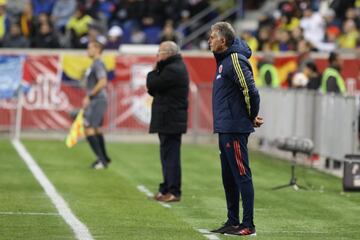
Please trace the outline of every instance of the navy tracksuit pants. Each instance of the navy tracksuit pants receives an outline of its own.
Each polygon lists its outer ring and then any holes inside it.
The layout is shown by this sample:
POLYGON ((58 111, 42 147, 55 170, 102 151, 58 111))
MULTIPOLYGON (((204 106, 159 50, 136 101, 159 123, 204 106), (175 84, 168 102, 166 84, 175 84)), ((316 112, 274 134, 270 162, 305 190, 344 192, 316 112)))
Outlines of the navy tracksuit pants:
POLYGON ((242 224, 248 227, 253 227, 254 197, 254 192, 250 167, 249 166, 247 143, 249 134, 237 134, 219 133, 219 144, 221 163, 223 185, 224 187, 226 198, 228 214, 228 224, 237 225, 240 223, 239 218, 239 205, 240 195, 241 195, 243 214, 242 224))
POLYGON ((159 190, 162 194, 171 193, 177 197, 181 196, 181 167, 180 156, 181 140, 182 134, 165 134, 159 133, 160 145, 160 154, 162 169, 163 178, 163 182, 159 186, 159 190))

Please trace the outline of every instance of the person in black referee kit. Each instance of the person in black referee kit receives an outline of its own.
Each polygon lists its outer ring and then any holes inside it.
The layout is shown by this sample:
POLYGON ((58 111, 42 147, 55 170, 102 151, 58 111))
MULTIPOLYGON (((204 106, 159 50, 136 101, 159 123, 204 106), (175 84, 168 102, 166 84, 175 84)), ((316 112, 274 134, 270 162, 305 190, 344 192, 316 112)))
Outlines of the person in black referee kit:
POLYGON ((160 144, 160 156, 162 168, 163 181, 159 186, 159 192, 154 196, 155 200, 165 202, 173 202, 180 201, 181 195, 181 161, 180 156, 181 140, 182 134, 186 132, 187 128, 189 80, 188 72, 181 56, 179 53, 179 49, 175 42, 169 41, 165 41, 160 44, 157 56, 157 62, 154 70, 148 73, 146 83, 149 95, 153 96, 150 129, 150 133, 158 133, 160 144))
POLYGON ((208 42, 210 46, 210 50, 214 53, 217 65, 217 69, 213 86, 212 100, 213 104, 213 110, 214 132, 218 134, 223 184, 225 192, 227 207, 227 220, 224 225, 211 232, 218 233, 244 236, 247 235, 256 235, 255 225, 253 221, 254 205, 254 192, 251 172, 249 163, 247 145, 249 134, 254 131, 254 127, 260 127, 263 122, 262 118, 258 116, 260 99, 257 88, 255 86, 252 69, 248 59, 251 55, 251 50, 245 42, 236 38, 234 29, 229 23, 223 22, 219 22, 211 26, 211 32, 208 42), (239 207, 240 193, 241 197, 243 210, 243 217, 241 223, 239 219, 239 207))
POLYGON ((106 38, 102 36, 98 36, 95 41, 89 42, 87 50, 89 56, 93 61, 91 66, 87 70, 85 74, 86 88, 86 95, 83 100, 84 116, 84 121, 85 135, 90 146, 96 156, 96 161, 90 166, 95 169, 103 169, 107 167, 111 160, 107 155, 105 145, 105 141, 103 135, 100 130, 103 120, 107 105, 107 98, 105 89, 107 82, 107 72, 101 58, 102 51, 106 42, 106 38))

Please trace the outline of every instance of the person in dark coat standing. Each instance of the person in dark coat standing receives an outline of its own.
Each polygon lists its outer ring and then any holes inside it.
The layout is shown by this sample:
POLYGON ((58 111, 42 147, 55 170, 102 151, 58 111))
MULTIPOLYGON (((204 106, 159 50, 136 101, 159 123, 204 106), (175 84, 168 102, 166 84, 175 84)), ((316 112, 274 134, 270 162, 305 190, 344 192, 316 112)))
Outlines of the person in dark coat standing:
POLYGON ((159 186, 159 192, 154 196, 155 200, 165 202, 173 202, 180 201, 181 195, 181 163, 180 158, 181 138, 183 133, 186 133, 187 127, 187 119, 189 83, 188 71, 179 52, 178 46, 173 41, 165 41, 160 44, 157 56, 157 62, 154 70, 148 73, 146 83, 149 95, 153 96, 150 127, 150 133, 158 133, 160 144, 160 154, 162 169, 163 181, 159 186))
POLYGON ((213 85, 213 94, 212 98, 213 110, 214 132, 218 134, 223 185, 224 187, 228 211, 227 220, 224 225, 219 228, 211 231, 215 233, 238 235, 256 235, 255 226, 253 221, 254 203, 254 192, 251 171, 248 156, 247 144, 250 133, 254 132, 254 127, 260 127, 263 123, 263 119, 258 116, 260 100, 259 94, 254 81, 252 68, 248 60, 251 55, 251 51, 246 42, 236 38, 234 29, 229 23, 223 22, 219 22, 211 26, 211 33, 208 42, 217 62, 217 69, 213 85), (239 217, 239 208, 240 194, 241 198, 243 211, 243 217, 241 223, 239 217))

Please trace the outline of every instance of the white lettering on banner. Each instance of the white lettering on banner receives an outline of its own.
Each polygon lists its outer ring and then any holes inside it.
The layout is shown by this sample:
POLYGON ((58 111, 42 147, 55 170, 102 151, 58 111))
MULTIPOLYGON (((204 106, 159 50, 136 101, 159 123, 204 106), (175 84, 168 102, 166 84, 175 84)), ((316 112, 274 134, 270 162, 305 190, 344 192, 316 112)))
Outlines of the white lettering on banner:
MULTIPOLYGON (((131 111, 134 116, 143 123, 148 124, 150 123, 151 115, 151 108, 152 98, 148 93, 144 93, 140 95, 132 94, 131 97, 131 111)), ((153 67, 149 64, 134 64, 131 68, 131 84, 132 90, 136 91, 142 88, 146 85, 146 79, 148 72, 152 71, 153 67)))
MULTIPOLYGON (((65 93, 61 91, 61 81, 56 74, 48 73, 42 73, 37 75, 36 84, 32 86, 30 90, 25 97, 25 99, 23 107, 28 110, 34 110, 38 109, 43 110, 66 110, 71 109, 71 105, 68 97, 65 93)), ((17 104, 13 101, 0 101, 0 107, 7 109, 15 109, 17 104)))

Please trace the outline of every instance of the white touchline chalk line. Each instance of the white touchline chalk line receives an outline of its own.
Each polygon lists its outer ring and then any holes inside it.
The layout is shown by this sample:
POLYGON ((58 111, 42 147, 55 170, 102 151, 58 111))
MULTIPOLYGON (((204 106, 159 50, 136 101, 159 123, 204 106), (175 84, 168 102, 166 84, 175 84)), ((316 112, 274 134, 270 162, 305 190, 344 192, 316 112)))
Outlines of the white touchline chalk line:
MULTIPOLYGON (((138 185, 137 188, 139 191, 147 195, 147 197, 152 198, 154 197, 154 194, 147 188, 143 185, 138 185)), ((161 202, 157 202, 164 207, 169 208, 171 208, 171 205, 166 203, 161 202)))
POLYGON ((205 237, 210 240, 220 240, 220 238, 214 234, 212 233, 207 229, 195 229, 199 232, 205 237))
POLYGON ((42 187, 55 206, 59 213, 65 221, 71 228, 75 234, 76 238, 80 240, 92 240, 94 239, 85 224, 84 224, 74 215, 66 202, 57 191, 53 185, 26 149, 19 140, 12 140, 13 145, 34 176, 42 187))
POLYGON ((49 213, 33 212, 0 212, 0 215, 39 215, 54 216, 61 216, 57 213, 49 213))
MULTIPOLYGON (((198 231, 206 238, 210 240, 221 240, 216 235, 211 233, 209 230, 205 229, 195 229, 198 231)), ((154 195, 148 188, 143 185, 138 185, 137 188, 140 192, 144 193, 147 197, 152 198, 154 197, 154 195)), ((171 208, 171 206, 170 204, 162 203, 164 202, 160 202, 158 203, 167 208, 171 208)))

